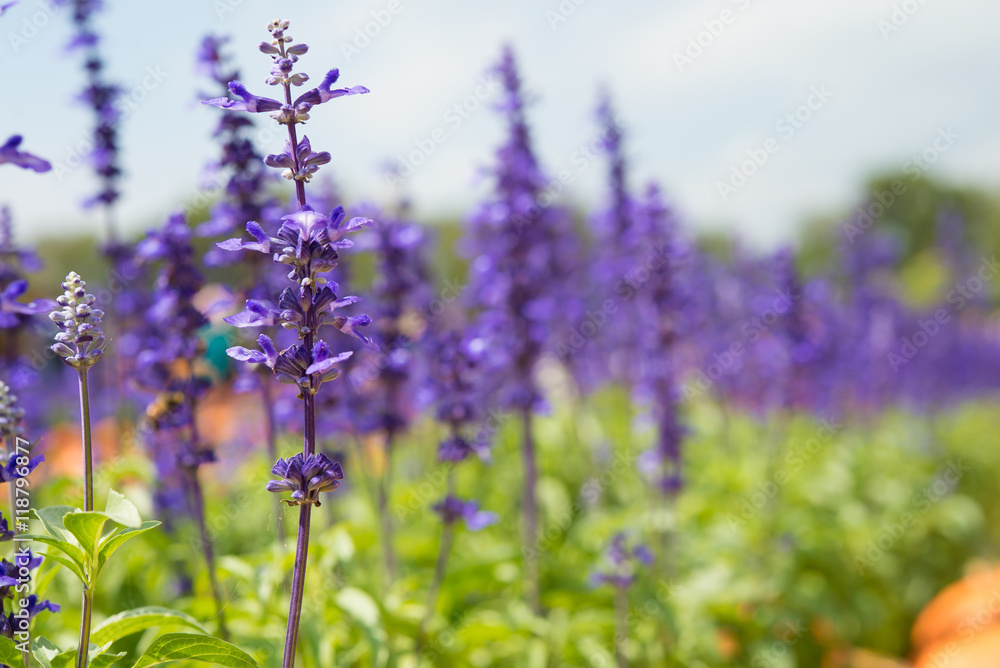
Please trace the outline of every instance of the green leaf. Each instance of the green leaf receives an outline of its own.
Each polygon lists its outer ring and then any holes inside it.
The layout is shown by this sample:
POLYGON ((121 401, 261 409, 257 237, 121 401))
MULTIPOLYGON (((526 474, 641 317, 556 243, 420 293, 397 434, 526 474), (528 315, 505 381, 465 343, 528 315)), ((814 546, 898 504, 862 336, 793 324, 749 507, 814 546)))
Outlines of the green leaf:
POLYGON ((121 659, 126 656, 127 652, 114 653, 116 654, 105 653, 98 656, 89 661, 89 668, 107 668, 121 659))
POLYGON ((56 656, 61 653, 61 650, 45 637, 41 636, 33 640, 32 647, 32 652, 36 660, 40 663, 43 668, 51 668, 51 660, 56 656))
POLYGON ((58 567, 46 564, 39 568, 38 574, 33 578, 34 582, 34 586, 33 591, 40 599, 44 598, 44 595, 48 587, 54 579, 59 570, 58 567))
POLYGON ((161 523, 157 521, 146 521, 141 523, 140 527, 135 529, 117 529, 105 537, 99 548, 97 568, 97 572, 99 573, 112 554, 120 548, 123 544, 143 533, 160 525, 161 523))
POLYGON ((28 534, 20 537, 45 544, 55 548, 59 550, 68 556, 82 568, 90 562, 84 552, 76 543, 65 540, 45 535, 28 534))
POLYGON ((142 525, 142 520, 136 506, 122 495, 114 490, 110 490, 109 493, 104 514, 111 520, 125 527, 137 529, 142 525))
POLYGON ((91 640, 96 643, 100 644, 117 640, 121 638, 153 627, 180 626, 186 626, 208 634, 208 632, 196 619, 182 612, 159 606, 147 606, 119 613, 109 618, 92 631, 91 640))
POLYGON ((132 668, 143 668, 167 662, 186 659, 211 663, 229 668, 259 668, 258 664, 247 653, 231 644, 213 637, 179 633, 162 635, 154 641, 138 661, 132 668))
MULTIPOLYGON (((88 653, 88 668, 106 668, 119 660, 126 655, 126 652, 113 654, 107 653, 110 648, 111 642, 101 646, 92 642, 89 646, 88 653)), ((77 649, 72 649, 61 653, 51 659, 51 668, 68 668, 76 663, 77 649)))
POLYGON ((77 540, 83 549, 92 560, 97 550, 108 517, 102 513, 94 512, 78 512, 63 515, 63 525, 77 540))
POLYGON ((349 614, 365 627, 374 628, 381 626, 379 609, 377 603, 365 591, 352 587, 345 587, 335 594, 336 605, 349 614))
POLYGON ((24 664, 22 652, 18 649, 14 640, 0 636, 0 663, 5 664, 13 668, 24 668, 24 664))
POLYGON ((77 509, 70 506, 53 506, 40 509, 33 510, 34 514, 42 523, 46 531, 53 537, 64 541, 71 542, 75 542, 75 537, 64 528, 63 521, 63 517, 67 514, 72 512, 77 509))
POLYGON ((387 657, 385 652, 387 643, 387 634, 382 624, 380 609, 374 599, 364 591, 353 587, 346 587, 335 594, 335 602, 338 607, 357 621, 371 646, 375 657, 371 665, 384 665, 387 657))
POLYGON ((49 551, 44 555, 47 559, 51 559, 67 568, 78 577, 82 583, 87 584, 87 579, 85 573, 84 559, 87 558, 78 547, 48 536, 28 535, 22 537, 51 546, 63 551, 63 555, 57 552, 49 551), (73 549, 76 553, 71 556, 64 553, 67 547, 73 549))

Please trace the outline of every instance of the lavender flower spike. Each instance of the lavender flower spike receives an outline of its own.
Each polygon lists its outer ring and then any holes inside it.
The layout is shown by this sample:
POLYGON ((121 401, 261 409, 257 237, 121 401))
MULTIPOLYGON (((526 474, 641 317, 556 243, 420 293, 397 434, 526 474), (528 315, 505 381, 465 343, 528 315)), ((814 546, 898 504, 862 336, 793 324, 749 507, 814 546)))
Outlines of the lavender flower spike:
POLYGON ((55 337, 57 342, 50 348, 68 365, 80 371, 85 371, 95 364, 103 354, 105 346, 104 334, 100 328, 103 311, 93 307, 96 300, 95 296, 86 292, 86 284, 76 272, 70 272, 62 284, 64 294, 56 300, 61 308, 50 313, 50 319, 54 321, 61 331, 55 337))
POLYGON ((18 150, 18 147, 22 141, 21 135, 13 135, 2 145, 0 145, 0 164, 11 163, 16 165, 25 169, 30 169, 36 172, 43 173, 49 171, 52 167, 49 162, 41 158, 30 153, 18 150))
POLYGON ((235 346, 226 352, 236 360, 270 366, 280 382, 297 384, 304 411, 303 451, 289 460, 279 459, 271 471, 284 479, 267 485, 270 491, 292 491, 291 505, 299 505, 299 521, 282 668, 294 667, 307 567, 312 505, 319 505, 318 493, 335 489, 344 475, 340 466, 322 455, 316 456, 316 394, 320 386, 340 375, 335 365, 347 358, 350 350, 336 355, 319 337, 322 326, 330 326, 368 342, 356 329, 370 323, 368 316, 349 316, 336 310, 357 301, 355 297, 337 297, 338 285, 323 275, 336 268, 340 251, 354 244, 343 236, 370 221, 356 218, 346 222, 343 207, 336 207, 327 218, 310 207, 306 198, 305 185, 320 166, 331 159, 327 152, 314 152, 307 138, 297 139, 297 124, 307 121, 312 107, 339 96, 369 92, 365 87, 337 90, 331 89, 340 72, 330 70, 320 86, 292 100, 292 88, 304 84, 309 76, 292 71, 300 56, 308 52, 308 45, 292 43, 288 21, 274 20, 267 25, 272 41, 260 43, 260 50, 271 57, 272 65, 266 84, 281 86, 285 103, 252 94, 236 80, 228 88, 239 100, 221 98, 205 101, 209 105, 235 111, 264 112, 287 129, 288 137, 284 153, 268 156, 264 164, 282 169, 294 183, 298 211, 284 217, 275 237, 270 237, 256 221, 246 226, 254 242, 232 239, 217 245, 225 251, 253 250, 270 255, 275 263, 286 266, 291 285, 280 294, 276 305, 260 300, 248 300, 246 312, 228 318, 229 323, 240 327, 276 324, 297 332, 299 341, 278 352, 269 338, 260 337, 261 352, 235 346))

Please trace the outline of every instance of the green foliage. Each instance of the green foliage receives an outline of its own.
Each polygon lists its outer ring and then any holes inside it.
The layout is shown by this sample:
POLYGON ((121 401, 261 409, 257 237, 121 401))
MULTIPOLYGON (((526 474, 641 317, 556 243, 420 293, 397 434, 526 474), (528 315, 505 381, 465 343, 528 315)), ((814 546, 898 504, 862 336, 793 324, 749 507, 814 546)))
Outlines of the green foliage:
POLYGON ((13 668, 24 668, 24 662, 21 651, 17 647, 15 641, 9 638, 0 636, 0 663, 5 664, 13 668))
MULTIPOLYGON (((441 523, 430 507, 444 495, 446 476, 433 455, 440 428, 422 422, 399 448, 391 507, 402 574, 391 589, 384 591, 372 491, 377 464, 352 456, 345 486, 315 511, 297 667, 312 668, 614 665, 616 641, 612 590, 587 584, 610 538, 623 528, 657 552, 657 563, 641 572, 630 593, 626 636, 619 644, 635 668, 695 666, 817 666, 835 649, 853 645, 896 657, 907 656, 909 631, 920 609, 972 561, 1000 556, 1000 453, 993 444, 1000 418, 992 403, 969 404, 935 416, 891 411, 877 419, 825 423, 799 414, 758 421, 704 400, 686 408, 685 488, 674 503, 652 492, 636 469, 637 457, 655 442, 654 430, 639 419, 646 410, 620 391, 606 391, 582 403, 563 403, 535 423, 540 469, 541 536, 539 546, 546 617, 536 619, 522 602, 519 425, 516 416, 499 416, 492 464, 467 463, 455 470, 457 492, 500 514, 500 523, 477 533, 457 530, 445 582, 418 658, 414 641, 437 554, 441 523)), ((216 541, 228 621, 236 645, 261 666, 280 665, 288 603, 287 577, 293 562, 294 513, 285 512, 289 545, 271 544, 274 527, 264 459, 250 456, 237 463, 222 482, 209 483, 206 521, 216 541)), ((95 604, 97 611, 133 610, 96 623, 93 639, 127 655, 117 665, 133 666, 156 642, 155 633, 211 625, 214 606, 205 570, 190 555, 195 529, 178 521, 173 534, 146 532, 116 556, 116 568, 105 569, 95 604), (191 591, 176 595, 176 585, 190 575, 191 591), (167 601, 181 613, 150 607, 167 601)), ((70 577, 55 577, 46 595, 65 605, 79 596, 70 577)), ((47 534, 82 542, 61 521, 67 510, 45 510, 47 534)), ((66 647, 73 641, 53 615, 36 619, 41 632, 66 647)), ((281 450, 299 447, 288 438, 281 450)))
MULTIPOLYGON (((26 536, 60 551, 45 555, 64 566, 77 577, 86 588, 96 589, 97 579, 108 560, 124 543, 145 533, 161 523, 154 521, 143 522, 137 508, 121 494, 111 489, 104 512, 84 511, 67 506, 58 506, 40 509, 34 512, 49 535, 26 536)), ((93 629, 87 664, 92 668, 106 668, 126 656, 128 652, 110 653, 113 641, 156 627, 188 627, 207 633, 203 626, 188 614, 161 607, 148 606, 117 613, 93 629)), ((242 650, 224 641, 212 637, 178 633, 171 633, 159 637, 147 648, 133 668, 138 668, 187 659, 234 668, 257 668, 256 662, 242 650)), ((68 668, 76 663, 77 649, 63 651, 42 636, 35 642, 34 655, 44 668, 68 668)), ((24 665, 13 641, 0 642, 0 661, 16 668, 24 665)))
POLYGON ((125 611, 110 617, 92 631, 91 640, 98 644, 114 641, 129 635, 154 627, 186 627, 198 630, 206 634, 210 633, 197 620, 182 612, 158 606, 148 606, 125 611))
POLYGON ((68 506, 55 506, 36 510, 35 514, 49 535, 31 535, 25 537, 59 550, 62 554, 50 551, 46 556, 63 565, 75 575, 86 588, 94 589, 99 575, 110 556, 126 542, 159 525, 157 521, 142 522, 137 508, 122 495, 111 489, 105 511, 84 511, 68 506), (114 525, 108 533, 104 531, 108 521, 114 525))
MULTIPOLYGON (((105 668, 115 663, 125 656, 125 652, 117 653, 110 653, 111 642, 101 646, 91 643, 88 650, 88 657, 87 659, 89 668, 105 668)), ((75 665, 78 650, 74 648, 51 657, 51 668, 70 668, 75 665)), ((48 650, 44 654, 48 656, 48 650)))
POLYGON ((214 637, 177 633, 162 635, 152 643, 133 668, 143 668, 169 662, 188 659, 233 668, 258 668, 257 664, 249 655, 232 645, 214 637))

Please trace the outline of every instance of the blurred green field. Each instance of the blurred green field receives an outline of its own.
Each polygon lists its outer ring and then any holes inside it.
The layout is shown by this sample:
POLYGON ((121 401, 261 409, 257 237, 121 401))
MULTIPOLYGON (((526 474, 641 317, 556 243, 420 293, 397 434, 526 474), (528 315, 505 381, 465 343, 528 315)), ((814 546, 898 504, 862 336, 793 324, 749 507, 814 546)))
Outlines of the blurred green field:
MULTIPOLYGON (((651 442, 653 432, 642 425, 642 411, 621 392, 607 391, 583 403, 566 394, 552 414, 535 423, 542 471, 538 492, 544 520, 539 548, 546 619, 533 618, 522 599, 517 419, 499 414, 494 462, 456 468, 459 493, 477 495, 502 521, 476 534, 459 530, 436 615, 419 662, 413 646, 436 556, 441 524, 430 508, 444 493, 444 472, 434 459, 438 433, 432 423, 421 424, 400 448, 392 505, 402 576, 384 592, 371 478, 379 464, 374 448, 329 437, 322 445, 345 452, 346 484, 316 511, 302 633, 302 665, 311 668, 350 666, 613 666, 616 641, 634 666, 820 666, 827 654, 844 647, 860 647, 903 658, 914 617, 930 599, 974 561, 995 559, 1000 538, 1000 451, 995 447, 1000 415, 988 401, 934 416, 893 413, 870 422, 783 417, 760 422, 705 401, 687 407, 691 431, 685 452, 686 488, 673 506, 651 491, 636 470, 635 459, 651 442), (627 637, 616 636, 611 587, 592 587, 587 581, 612 535, 621 529, 656 548, 659 557, 631 589, 627 637)), ((208 525, 214 529, 234 641, 265 665, 275 665, 283 644, 293 546, 273 545, 272 500, 263 488, 269 465, 255 453, 238 461, 224 457, 203 473, 209 490, 208 525)), ((161 528, 131 543, 102 581, 95 606, 98 612, 167 603, 209 621, 214 609, 205 570, 189 571, 198 562, 195 528, 180 521, 171 536, 161 528), (194 593, 181 593, 190 577, 194 593)), ((99 464, 98 489, 122 489, 150 517, 151 468, 141 453, 99 464)), ((68 573, 40 577, 45 596, 64 605, 62 614, 38 617, 36 633, 70 645, 79 587, 68 573)), ((38 485, 38 505, 72 502, 79 493, 77 481, 61 480, 38 485)), ((119 651, 146 645, 148 637, 125 638, 119 651)), ((290 453, 298 444, 288 439, 282 448, 290 453)), ((293 536, 294 513, 284 514, 293 536)))

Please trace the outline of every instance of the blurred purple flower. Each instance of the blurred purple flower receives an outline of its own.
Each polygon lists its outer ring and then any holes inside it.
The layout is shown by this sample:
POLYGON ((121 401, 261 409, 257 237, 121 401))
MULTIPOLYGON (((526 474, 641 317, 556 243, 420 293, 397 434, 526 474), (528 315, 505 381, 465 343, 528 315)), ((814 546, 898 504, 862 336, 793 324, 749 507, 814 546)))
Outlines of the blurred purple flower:
POLYGON ((22 143, 22 137, 19 135, 13 135, 2 145, 0 145, 0 164, 10 163, 23 168, 32 170, 41 173, 49 171, 52 167, 50 163, 45 160, 27 152, 18 150, 18 146, 22 143))
POLYGON ((443 523, 452 524, 460 519, 464 521, 467 530, 475 532, 499 522, 499 516, 495 513, 488 511, 481 511, 475 501, 464 501, 449 494, 446 498, 432 507, 440 515, 443 523))

